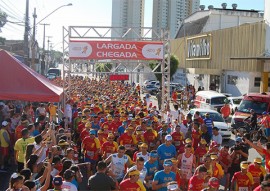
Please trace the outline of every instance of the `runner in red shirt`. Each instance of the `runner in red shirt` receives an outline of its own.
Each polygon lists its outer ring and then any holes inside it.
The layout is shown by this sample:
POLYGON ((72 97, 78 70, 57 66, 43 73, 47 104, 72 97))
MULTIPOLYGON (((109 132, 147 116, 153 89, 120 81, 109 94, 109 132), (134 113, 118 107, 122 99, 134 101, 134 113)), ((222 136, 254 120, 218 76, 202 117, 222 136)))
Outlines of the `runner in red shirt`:
POLYGON ((85 137, 89 136, 89 132, 91 128, 91 123, 89 122, 88 121, 85 125, 85 129, 81 132, 80 136, 81 140, 84 140, 85 137))
POLYGON ((109 134, 106 142, 104 143, 103 144, 101 150, 102 148, 102 158, 105 160, 110 155, 117 152, 118 146, 117 142, 114 141, 114 137, 115 138, 113 134, 109 134))
POLYGON ((198 174, 195 175, 191 177, 190 181, 189 179, 188 187, 188 191, 200 191, 204 188, 204 184, 207 171, 207 170, 204 166, 200 166, 199 168, 198 166, 198 174))
POLYGON ((225 146, 220 150, 219 155, 219 159, 218 159, 220 164, 222 167, 224 171, 225 177, 226 177, 225 186, 224 185, 225 189, 224 190, 228 189, 229 188, 230 180, 230 172, 229 174, 228 169, 231 165, 232 161, 231 157, 229 153, 229 146, 225 146))
POLYGON ((129 172, 129 177, 131 178, 126 179, 121 182, 119 186, 120 186, 120 191, 146 191, 146 190, 144 186, 140 180, 139 179, 140 171, 136 170, 133 170, 129 172))
POLYGON ((173 143, 176 148, 176 150, 178 153, 179 154, 184 152, 184 146, 185 146, 184 142, 184 138, 185 138, 183 133, 181 132, 180 131, 180 126, 178 125, 176 125, 175 130, 172 134, 173 139, 173 143))
POLYGON ((246 161, 244 161, 240 163, 241 171, 235 173, 233 176, 231 183, 231 190, 238 191, 252 191, 253 185, 253 178, 251 174, 247 171, 248 167, 248 162, 246 161))
POLYGON ((143 135, 144 137, 145 142, 149 145, 149 150, 155 150, 157 147, 156 143, 157 139, 157 132, 154 130, 153 130, 151 126, 147 126, 146 129, 146 130, 143 135))
POLYGON ((194 154, 196 157, 196 166, 198 166, 205 163, 203 161, 203 156, 207 153, 208 149, 206 146, 206 144, 207 144, 205 139, 201 139, 199 147, 195 150, 194 154))
POLYGON ((196 150, 200 141, 202 132, 201 131, 199 128, 199 123, 193 123, 192 136, 192 147, 196 150))
POLYGON ((249 165, 248 169, 248 173, 249 171, 253 177, 254 182, 254 186, 253 187, 255 188, 260 185, 260 182, 261 178, 265 176, 266 175, 266 171, 264 167, 262 166, 262 162, 261 158, 258 158, 258 157, 254 159, 254 163, 249 165))

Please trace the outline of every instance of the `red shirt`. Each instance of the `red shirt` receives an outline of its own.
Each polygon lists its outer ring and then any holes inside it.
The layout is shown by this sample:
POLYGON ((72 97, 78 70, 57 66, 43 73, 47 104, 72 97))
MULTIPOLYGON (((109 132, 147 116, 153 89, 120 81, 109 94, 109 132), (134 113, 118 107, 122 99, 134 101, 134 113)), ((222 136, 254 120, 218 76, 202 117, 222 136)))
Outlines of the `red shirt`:
POLYGON ((89 131, 85 129, 81 132, 80 137, 81 137, 81 141, 82 140, 86 137, 90 135, 89 131))
POLYGON ((257 186, 259 187, 257 187, 252 191, 261 191, 261 186, 257 186))
POLYGON ((202 148, 200 145, 195 151, 194 153, 196 157, 197 156, 199 160, 198 162, 198 166, 199 165, 203 164, 203 157, 207 152, 207 148, 205 147, 206 148, 202 148))
POLYGON ((219 161, 220 161, 226 165, 228 166, 230 162, 229 160, 230 158, 230 154, 229 153, 225 153, 221 151, 219 157, 219 161))
POLYGON ((204 187, 204 179, 200 179, 199 180, 198 175, 194 175, 196 176, 192 176, 190 180, 189 179, 188 189, 191 189, 193 191, 201 191, 204 187))
POLYGON ((127 134, 128 133, 126 133, 122 134, 119 138, 119 141, 120 145, 123 145, 128 148, 125 149, 128 149, 131 145, 135 144, 133 141, 133 137, 132 136, 127 134))
POLYGON ((103 154, 107 157, 111 154, 116 153, 117 151, 117 143, 115 142, 111 143, 107 141, 108 142, 103 143, 102 148, 103 154))
POLYGON ((183 145, 184 145, 183 141, 184 139, 183 134, 180 132, 173 132, 171 135, 173 139, 174 145, 175 146, 177 150, 183 145))
POLYGON ((263 153, 265 156, 265 164, 266 168, 270 171, 270 165, 268 164, 270 160, 270 153, 265 149, 263 149, 263 153))
POLYGON ((154 147, 155 145, 156 136, 154 132, 152 130, 150 131, 143 132, 145 133, 143 134, 145 142, 151 147, 154 147))
POLYGON ((108 128, 109 132, 113 132, 111 133, 116 132, 117 132, 118 128, 114 122, 110 122, 109 124, 108 120, 106 123, 105 121, 102 125, 102 129, 104 126, 104 125, 108 125, 108 128))
POLYGON ((256 187, 260 185, 260 177, 263 176, 264 176, 262 171, 260 167, 258 168, 255 167, 255 164, 250 164, 248 168, 248 172, 250 172, 252 174, 254 182, 254 187, 256 187))
POLYGON ((78 132, 81 133, 85 128, 85 124, 84 123, 80 123, 79 125, 78 123, 78 132))
POLYGON ((238 188, 241 187, 247 188, 253 185, 252 184, 252 183, 248 175, 246 174, 241 173, 243 172, 236 172, 233 177, 232 180, 232 182, 236 182, 236 190, 240 189, 238 188))
POLYGON ((230 109, 231 108, 227 105, 226 105, 222 107, 220 111, 224 118, 225 117, 226 118, 227 116, 228 118, 231 112, 230 109))
POLYGON ((17 140, 21 138, 22 138, 22 132, 21 134, 22 131, 25 127, 21 125, 20 125, 16 127, 15 130, 15 140, 17 140))
POLYGON ((201 138, 201 134, 199 130, 197 132, 194 128, 192 131, 192 146, 195 150, 197 148, 201 138))
POLYGON ((98 158, 98 156, 95 152, 100 148, 100 144, 98 139, 96 138, 93 139, 88 136, 89 137, 84 138, 82 142, 82 146, 84 150, 85 157, 95 160, 99 159, 98 158))
POLYGON ((139 191, 141 190, 139 185, 135 182, 135 183, 130 182, 130 181, 129 177, 128 179, 122 181, 119 186, 120 186, 120 191, 139 191))

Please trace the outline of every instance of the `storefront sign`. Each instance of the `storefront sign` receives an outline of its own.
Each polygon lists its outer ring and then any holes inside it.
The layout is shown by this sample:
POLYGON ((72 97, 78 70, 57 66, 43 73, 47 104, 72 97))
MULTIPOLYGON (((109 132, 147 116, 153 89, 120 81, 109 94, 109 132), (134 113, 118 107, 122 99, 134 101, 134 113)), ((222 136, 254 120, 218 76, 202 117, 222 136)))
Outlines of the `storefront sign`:
POLYGON ((129 80, 129 75, 110 75, 109 77, 110 81, 116 81, 129 80))
POLYGON ((163 60, 163 42, 149 42, 139 41, 141 42, 133 41, 71 41, 69 44, 69 58, 72 59, 114 59, 137 60, 163 60))
POLYGON ((211 59, 211 35, 203 35, 201 36, 194 37, 190 38, 187 38, 187 59, 185 60, 204 60, 211 59))

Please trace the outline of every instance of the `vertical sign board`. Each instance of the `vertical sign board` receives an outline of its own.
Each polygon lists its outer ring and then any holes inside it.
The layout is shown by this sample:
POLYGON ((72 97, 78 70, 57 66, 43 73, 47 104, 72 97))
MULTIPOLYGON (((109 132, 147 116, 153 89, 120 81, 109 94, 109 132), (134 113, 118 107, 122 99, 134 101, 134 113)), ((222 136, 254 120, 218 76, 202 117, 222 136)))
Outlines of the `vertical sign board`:
POLYGON ((129 75, 123 74, 125 75, 110 75, 109 78, 110 81, 118 81, 129 80, 129 75))
POLYGON ((163 60, 163 42, 141 41, 69 41, 69 59, 96 59, 100 60, 105 59, 114 59, 135 60, 163 60))

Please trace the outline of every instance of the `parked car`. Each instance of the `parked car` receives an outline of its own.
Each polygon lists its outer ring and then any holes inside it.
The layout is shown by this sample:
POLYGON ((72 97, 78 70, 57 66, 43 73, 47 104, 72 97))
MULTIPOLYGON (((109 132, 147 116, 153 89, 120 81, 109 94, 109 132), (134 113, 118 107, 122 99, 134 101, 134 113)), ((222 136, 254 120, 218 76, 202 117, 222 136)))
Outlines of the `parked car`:
POLYGON ((153 82, 156 80, 146 80, 143 82, 143 86, 150 85, 152 81, 153 82))
POLYGON ((225 121, 221 114, 214 110, 207 109, 203 109, 195 108, 197 109, 192 109, 188 112, 193 116, 194 116, 195 112, 198 111, 200 112, 200 116, 204 119, 206 113, 208 113, 210 114, 210 118, 212 118, 214 123, 214 127, 217 127, 219 129, 219 133, 221 134, 223 139, 225 140, 229 140, 231 137, 231 131, 229 129, 228 125, 225 121))
POLYGON ((46 79, 47 78, 50 80, 52 80, 56 78, 57 77, 55 73, 49 73, 46 75, 46 79))
POLYGON ((156 95, 159 90, 158 88, 153 85, 147 85, 142 88, 142 93, 148 93, 152 95, 156 95))
POLYGON ((229 99, 229 103, 231 110, 231 114, 235 114, 234 113, 239 106, 241 101, 242 101, 243 97, 241 96, 237 97, 227 97, 228 101, 229 99))

